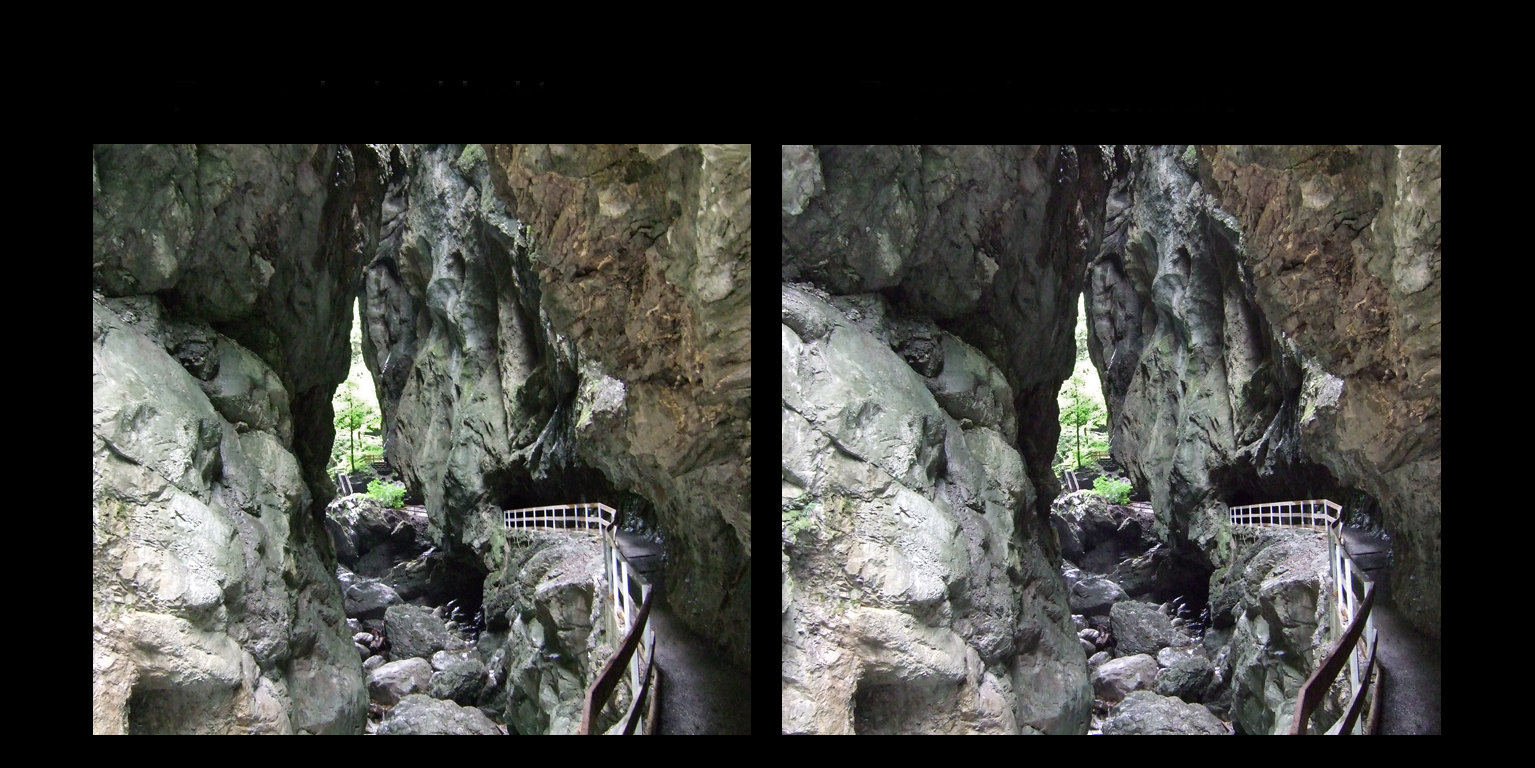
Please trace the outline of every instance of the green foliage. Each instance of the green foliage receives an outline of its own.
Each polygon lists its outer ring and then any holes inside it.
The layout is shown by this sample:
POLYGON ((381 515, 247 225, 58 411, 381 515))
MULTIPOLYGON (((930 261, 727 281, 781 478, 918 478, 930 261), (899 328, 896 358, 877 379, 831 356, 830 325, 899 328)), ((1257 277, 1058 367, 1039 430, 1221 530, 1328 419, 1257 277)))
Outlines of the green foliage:
POLYGON ((1096 430, 1103 427, 1106 415, 1103 403, 1086 391, 1085 382, 1080 374, 1071 378, 1062 394, 1060 414, 1061 434, 1058 444, 1056 471, 1068 468, 1082 468, 1107 455, 1109 446, 1096 430))
MULTIPOLYGON (((817 521, 810 516, 811 507, 818 502, 814 497, 806 494, 793 501, 786 504, 782 511, 783 530, 791 541, 797 537, 799 533, 813 526, 819 528, 817 521)), ((831 502, 820 502, 823 515, 828 508, 833 508, 840 512, 843 504, 843 499, 839 496, 834 496, 831 502)))
POLYGON ((1131 486, 1130 482, 1119 480, 1105 475, 1101 475, 1094 480, 1094 492, 1099 495, 1105 497, 1118 504, 1129 504, 1129 493, 1131 486))
POLYGON ((399 508, 403 507, 403 496, 406 490, 401 486, 389 483, 385 483, 375 479, 369 482, 368 489, 368 495, 381 503, 386 507, 399 508))
POLYGON ((349 380, 339 390, 333 405, 335 412, 334 424, 336 431, 336 441, 332 450, 333 472, 355 472, 359 466, 367 466, 367 456, 375 452, 381 456, 381 446, 379 439, 366 433, 378 429, 380 424, 378 412, 357 394, 355 383, 349 380))

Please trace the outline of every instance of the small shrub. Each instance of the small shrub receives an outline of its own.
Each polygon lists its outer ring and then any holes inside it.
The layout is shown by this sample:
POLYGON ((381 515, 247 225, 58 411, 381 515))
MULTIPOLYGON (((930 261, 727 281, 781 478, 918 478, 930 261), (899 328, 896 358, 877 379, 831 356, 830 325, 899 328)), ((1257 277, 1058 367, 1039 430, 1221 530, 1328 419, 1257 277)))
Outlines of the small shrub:
POLYGON ((1129 493, 1131 486, 1130 482, 1119 480, 1105 475, 1101 475, 1094 480, 1094 492, 1099 495, 1105 497, 1118 504, 1127 504, 1129 500, 1129 493))
POLYGON ((808 495, 785 506, 782 511, 783 530, 787 535, 789 540, 793 541, 799 533, 815 525, 815 521, 810 516, 810 506, 815 503, 814 499, 808 495))
POLYGON ((368 487, 368 495, 381 503, 386 507, 399 508, 403 507, 403 497, 405 490, 402 486, 382 482, 376 479, 369 482, 368 487))

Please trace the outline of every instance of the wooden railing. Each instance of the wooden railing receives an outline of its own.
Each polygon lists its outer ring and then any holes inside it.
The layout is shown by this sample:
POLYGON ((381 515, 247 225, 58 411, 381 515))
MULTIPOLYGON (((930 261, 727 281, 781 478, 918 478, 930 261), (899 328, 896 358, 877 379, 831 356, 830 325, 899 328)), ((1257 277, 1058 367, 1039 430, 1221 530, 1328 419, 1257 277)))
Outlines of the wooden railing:
POLYGON ((1343 544, 1341 506, 1327 499, 1268 503, 1229 508, 1230 521, 1233 527, 1270 526, 1302 527, 1325 531, 1328 539, 1331 586, 1338 619, 1333 625, 1345 628, 1323 661, 1303 685, 1298 696, 1291 734, 1304 735, 1310 717, 1347 663, 1351 695, 1346 712, 1326 733, 1330 735, 1376 733, 1379 725, 1381 675, 1375 664, 1378 637, 1371 614, 1375 596, 1375 584, 1356 567, 1343 544), (1358 720, 1365 698, 1369 688, 1370 713, 1365 722, 1358 720), (1355 589, 1356 576, 1363 587, 1362 595, 1355 589))
POLYGON ((584 697, 579 733, 584 735, 592 733, 597 714, 607 703, 625 674, 629 674, 633 695, 630 707, 620 720, 621 728, 613 728, 612 733, 634 734, 640 726, 643 705, 648 733, 656 732, 660 677, 659 665, 654 663, 655 635, 648 623, 653 595, 652 585, 634 569, 618 547, 613 531, 616 513, 613 508, 601 503, 587 503, 524 508, 504 511, 503 518, 507 530, 532 529, 595 532, 602 536, 604 552, 604 573, 610 609, 606 617, 610 636, 622 636, 618 650, 602 667, 584 697), (634 587, 638 587, 639 604, 636 608, 634 587))

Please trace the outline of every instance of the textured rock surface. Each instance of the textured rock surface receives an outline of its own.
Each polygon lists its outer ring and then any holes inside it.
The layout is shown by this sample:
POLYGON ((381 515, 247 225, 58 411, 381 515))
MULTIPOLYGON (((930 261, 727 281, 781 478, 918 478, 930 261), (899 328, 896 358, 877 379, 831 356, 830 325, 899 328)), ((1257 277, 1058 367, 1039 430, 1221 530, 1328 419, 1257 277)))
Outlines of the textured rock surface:
POLYGON ((431 609, 413 605, 404 604, 388 606, 385 612, 386 631, 391 643, 391 657, 398 659, 417 657, 427 658, 448 647, 450 634, 441 619, 434 615, 431 609))
POLYGON ((1159 611, 1156 605, 1134 601, 1116 602, 1110 610, 1112 632, 1117 642, 1115 651, 1120 657, 1137 654, 1155 654, 1165 647, 1193 645, 1194 640, 1171 626, 1170 619, 1159 611))
POLYGON ((964 429, 939 406, 919 376, 891 349, 817 297, 786 286, 784 341, 784 487, 804 489, 800 510, 815 526, 786 536, 783 674, 785 732, 1082 732, 1089 704, 1082 652, 1070 627, 1061 581, 1036 541, 1014 535, 1014 520, 1032 505, 1032 491, 1018 454, 991 428, 964 429), (824 336, 803 338, 793 328, 826 328, 824 336))
POLYGON ((432 678, 433 672, 432 665, 422 658, 414 657, 381 664, 367 675, 368 689, 372 700, 382 705, 391 706, 412 693, 425 692, 432 678))
POLYGON ((1201 656, 1191 656, 1181 659, 1157 673, 1153 690, 1160 695, 1174 697, 1193 703, 1199 703, 1212 680, 1214 668, 1209 660, 1201 656))
MULTIPOLYGON (((608 606, 600 582, 603 573, 601 544, 595 537, 536 532, 512 532, 506 560, 484 583, 487 624, 494 630, 479 641, 481 654, 495 654, 486 659, 488 671, 506 682, 501 701, 508 724, 522 734, 574 734, 579 726, 581 702, 595 674, 613 650, 603 617, 608 606)), ((487 681, 489 689, 497 684, 487 681)))
POLYGON ((402 145, 391 150, 378 255, 366 267, 363 303, 365 358, 379 385, 387 458, 425 498, 432 540, 462 555, 456 545, 477 538, 477 553, 490 543, 475 518, 487 504, 503 507, 602 498, 618 506, 620 492, 635 492, 652 506, 667 540, 669 598, 673 611, 744 663, 749 658, 749 397, 750 154, 748 146, 724 145, 402 145))
POLYGON ((317 513, 332 492, 323 469, 332 434, 329 394, 346 375, 346 306, 355 290, 359 254, 372 249, 376 205, 373 151, 359 145, 221 146, 94 146, 93 209, 93 732, 361 733, 366 703, 360 659, 344 623, 328 540, 317 513))
POLYGON ((413 694, 406 697, 390 710, 375 732, 379 735, 503 735, 495 723, 474 707, 462 707, 453 702, 434 699, 422 694, 413 694))
POLYGON ((945 321, 944 329, 973 347, 1000 368, 1012 393, 1019 434, 1016 442, 1033 486, 1040 491, 1031 518, 1045 520, 1059 484, 1049 469, 1058 436, 1057 391, 1072 369, 1074 308, 1085 260, 1098 251, 1104 180, 1098 149, 1063 146, 823 146, 786 148, 785 166, 819 169, 825 191, 808 198, 799 215, 783 211, 784 280, 810 280, 837 295, 889 289, 907 316, 945 321))
POLYGON ((1230 552, 1223 505, 1335 496, 1344 501, 1357 488, 1377 500, 1398 555, 1392 582, 1404 613, 1435 638, 1439 627, 1439 147, 1278 147, 1116 148, 1101 251, 1090 265, 1086 301, 1090 320, 1089 351, 1102 376, 1112 423, 1112 452, 1158 509, 1158 532, 1178 553, 1220 568, 1230 552))
POLYGON ((1097 697, 1108 702, 1117 702, 1133 691, 1150 689, 1159 674, 1159 669, 1156 661, 1152 656, 1145 654, 1138 654, 1115 659, 1102 664, 1092 671, 1092 684, 1097 697))
POLYGON ((1071 303, 1086 255, 1098 246, 1091 216, 1103 189, 1095 158, 1070 147, 784 147, 783 279, 804 282, 783 287, 783 731, 788 732, 1085 732, 1091 701, 1082 646, 1073 633, 1054 540, 1045 520, 1057 486, 1048 469, 1057 434, 1055 392, 1071 370, 1071 303))
POLYGON ((467 650, 454 652, 440 651, 432 656, 431 665, 434 670, 429 685, 429 694, 434 698, 453 700, 461 704, 474 704, 485 683, 486 667, 474 651, 467 650))
POLYGON ((1086 614, 1097 615, 1107 614, 1115 603, 1127 599, 1126 592, 1113 582, 1106 579, 1093 577, 1079 581, 1072 585, 1069 594, 1070 609, 1086 614))
POLYGON ((1202 705, 1188 703, 1148 691, 1138 691, 1128 695, 1115 709, 1114 715, 1104 723, 1103 735, 1230 735, 1231 730, 1202 705))

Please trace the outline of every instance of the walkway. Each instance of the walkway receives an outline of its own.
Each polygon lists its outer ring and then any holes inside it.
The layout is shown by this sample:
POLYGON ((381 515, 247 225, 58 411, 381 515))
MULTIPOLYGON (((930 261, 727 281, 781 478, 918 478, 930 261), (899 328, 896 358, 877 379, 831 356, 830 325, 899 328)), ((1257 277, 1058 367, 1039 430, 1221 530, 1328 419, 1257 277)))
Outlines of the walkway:
POLYGON ((660 544, 620 531, 615 532, 620 551, 636 570, 643 574, 656 591, 649 620, 656 635, 657 662, 663 674, 660 689, 660 730, 662 734, 748 734, 750 727, 750 672, 732 664, 724 653, 683 624, 671 611, 664 588, 664 573, 660 544))
POLYGON ((1345 548, 1352 559, 1377 584, 1377 599, 1371 613, 1378 632, 1377 660, 1385 671, 1382 686, 1381 732, 1385 734, 1440 734, 1440 649, 1415 629, 1398 613, 1390 594, 1389 543, 1349 528, 1343 528, 1345 548))

